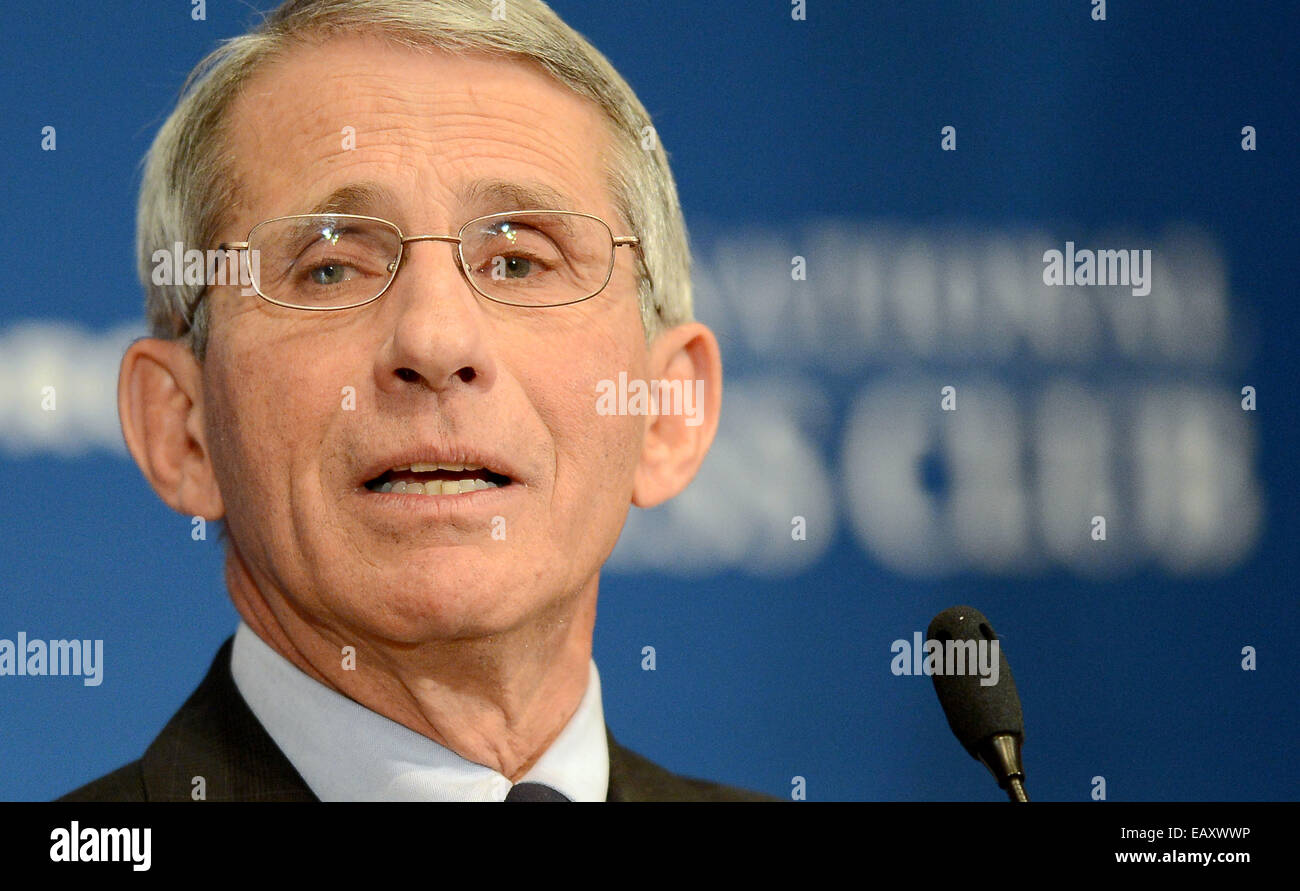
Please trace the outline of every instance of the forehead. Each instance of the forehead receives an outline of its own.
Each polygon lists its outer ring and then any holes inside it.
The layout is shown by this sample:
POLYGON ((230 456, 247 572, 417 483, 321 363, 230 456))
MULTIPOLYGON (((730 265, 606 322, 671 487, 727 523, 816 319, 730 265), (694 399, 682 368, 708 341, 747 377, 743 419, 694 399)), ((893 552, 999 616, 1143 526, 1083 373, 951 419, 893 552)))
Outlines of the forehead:
POLYGON ((244 223, 275 216, 322 209, 341 194, 352 204, 331 209, 370 213, 425 231, 454 230, 467 216, 528 205, 583 211, 615 219, 607 181, 609 128, 597 105, 548 77, 535 64, 514 58, 397 46, 377 35, 344 36, 296 47, 251 78, 233 105, 227 124, 237 206, 230 210, 244 223))

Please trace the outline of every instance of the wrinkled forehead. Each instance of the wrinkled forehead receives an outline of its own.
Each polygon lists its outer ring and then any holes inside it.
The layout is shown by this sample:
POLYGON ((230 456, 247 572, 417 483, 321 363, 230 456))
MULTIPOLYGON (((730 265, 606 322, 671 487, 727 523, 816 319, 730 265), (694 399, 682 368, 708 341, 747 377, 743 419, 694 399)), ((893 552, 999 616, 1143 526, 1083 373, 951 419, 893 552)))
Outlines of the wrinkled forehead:
POLYGON ((293 47, 250 79, 233 104, 229 115, 228 164, 237 201, 229 215, 247 223, 274 216, 325 210, 382 216, 414 231, 451 231, 471 216, 503 210, 538 208, 582 211, 617 220, 610 187, 611 129, 599 106, 551 78, 540 66, 521 58, 401 46, 376 35, 351 35, 293 47))

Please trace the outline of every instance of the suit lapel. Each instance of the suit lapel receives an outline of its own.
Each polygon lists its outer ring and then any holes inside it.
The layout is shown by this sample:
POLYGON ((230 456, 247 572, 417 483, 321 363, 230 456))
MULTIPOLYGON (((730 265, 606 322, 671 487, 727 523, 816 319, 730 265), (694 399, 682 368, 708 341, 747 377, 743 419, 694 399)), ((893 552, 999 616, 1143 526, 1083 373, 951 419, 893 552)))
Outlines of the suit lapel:
POLYGON ((687 801, 700 799, 700 792, 696 787, 696 781, 674 774, 640 755, 618 744, 606 727, 610 758, 608 802, 651 801, 687 801))
POLYGON ((206 801, 314 801, 318 799, 251 712, 239 693, 229 669, 233 638, 228 638, 216 655, 206 677, 147 750, 142 760, 143 779, 148 800, 191 800, 198 785, 197 778, 202 778, 206 801))

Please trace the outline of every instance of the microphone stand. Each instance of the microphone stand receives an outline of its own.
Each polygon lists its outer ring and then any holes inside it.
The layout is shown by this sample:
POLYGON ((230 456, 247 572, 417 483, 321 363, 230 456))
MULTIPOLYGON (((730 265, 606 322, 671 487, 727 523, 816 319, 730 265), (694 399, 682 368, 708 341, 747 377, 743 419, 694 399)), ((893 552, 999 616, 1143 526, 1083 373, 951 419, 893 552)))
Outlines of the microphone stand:
POLYGON ((993 735, 981 743, 975 755, 991 772, 999 784, 1007 793, 1011 802, 1029 802, 1024 785, 1024 771, 1021 759, 1021 738, 1019 734, 1002 733, 993 735))

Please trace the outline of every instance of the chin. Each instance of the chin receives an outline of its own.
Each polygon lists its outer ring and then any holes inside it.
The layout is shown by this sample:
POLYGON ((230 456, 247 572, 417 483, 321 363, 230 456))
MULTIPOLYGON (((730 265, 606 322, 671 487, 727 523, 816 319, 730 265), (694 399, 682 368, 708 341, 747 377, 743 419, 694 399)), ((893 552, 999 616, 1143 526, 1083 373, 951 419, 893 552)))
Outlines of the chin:
POLYGON ((454 568, 447 572, 401 572, 381 582, 364 586, 368 593, 363 601, 350 596, 347 605, 340 605, 339 611, 347 615, 349 623, 371 634, 396 643, 410 644, 485 636, 504 632, 525 623, 530 615, 544 604, 528 601, 537 596, 536 589, 527 593, 518 580, 509 581, 489 573, 475 572, 470 568, 454 568))

